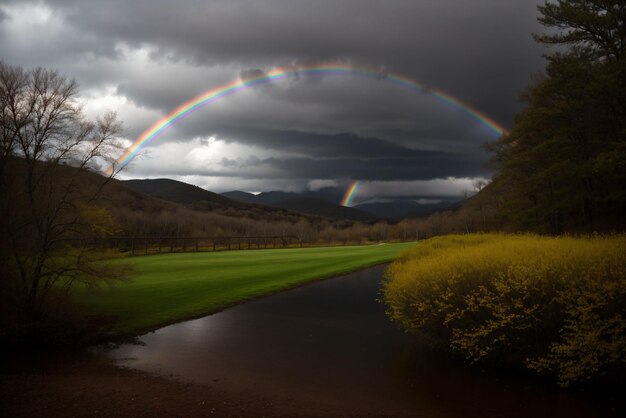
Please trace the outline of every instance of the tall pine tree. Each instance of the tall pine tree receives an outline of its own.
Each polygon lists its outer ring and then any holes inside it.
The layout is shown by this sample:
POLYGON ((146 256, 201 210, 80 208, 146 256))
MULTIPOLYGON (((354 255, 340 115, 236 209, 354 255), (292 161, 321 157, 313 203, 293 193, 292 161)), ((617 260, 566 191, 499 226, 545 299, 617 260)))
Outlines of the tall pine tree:
POLYGON ((564 46, 561 51, 547 56, 548 62, 545 75, 534 80, 522 97, 528 105, 515 119, 512 130, 491 146, 496 154, 492 161, 496 171, 491 191, 500 194, 500 212, 506 223, 516 229, 558 234, 568 232, 624 229, 621 213, 626 209, 626 66, 624 56, 626 41, 626 5, 623 0, 560 0, 539 6, 539 21, 546 26, 559 29, 556 33, 534 36, 539 42, 564 46))

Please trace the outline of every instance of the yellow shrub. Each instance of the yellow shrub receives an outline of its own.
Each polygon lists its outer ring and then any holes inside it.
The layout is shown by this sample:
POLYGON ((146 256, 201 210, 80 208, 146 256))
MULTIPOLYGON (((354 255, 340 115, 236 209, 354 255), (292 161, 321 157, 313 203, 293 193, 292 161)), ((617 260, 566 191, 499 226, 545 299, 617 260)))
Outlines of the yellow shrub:
POLYGON ((591 378, 611 370, 623 372, 626 358, 626 236, 572 238, 529 235, 481 234, 444 236, 425 241, 403 255, 388 268, 384 288, 384 296, 391 316, 409 330, 420 331, 446 341, 452 350, 462 353, 470 362, 489 361, 507 365, 524 365, 536 371, 556 373, 562 385, 591 378))

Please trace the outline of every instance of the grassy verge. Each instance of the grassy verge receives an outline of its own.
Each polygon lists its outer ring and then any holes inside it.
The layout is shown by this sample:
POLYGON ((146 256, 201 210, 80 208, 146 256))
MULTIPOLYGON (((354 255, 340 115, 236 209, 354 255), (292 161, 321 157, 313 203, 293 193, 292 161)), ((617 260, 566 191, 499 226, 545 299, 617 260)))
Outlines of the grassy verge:
POLYGON ((468 361, 527 368, 557 377, 562 386, 591 379, 624 376, 626 366, 626 236, 596 237, 542 237, 534 235, 518 235, 487 234, 440 237, 425 241, 395 261, 387 271, 387 280, 384 286, 384 298, 390 307, 391 315, 408 329, 421 332, 447 343, 451 350, 463 355, 468 361))
POLYGON ((215 312, 242 301, 299 285, 313 280, 331 276, 390 261, 416 244, 412 243, 324 248, 287 249, 156 255, 116 261, 133 263, 137 273, 131 281, 100 292, 84 296, 84 302, 93 310, 98 313, 116 316, 118 320, 113 333, 117 335, 130 335, 171 323, 215 312))

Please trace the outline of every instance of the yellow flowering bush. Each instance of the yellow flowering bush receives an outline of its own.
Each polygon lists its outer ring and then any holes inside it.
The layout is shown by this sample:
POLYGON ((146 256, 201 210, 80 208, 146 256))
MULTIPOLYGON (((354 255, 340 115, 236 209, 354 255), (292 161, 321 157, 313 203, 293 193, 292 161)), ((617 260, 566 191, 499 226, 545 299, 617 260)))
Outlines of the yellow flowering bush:
POLYGON ((626 368, 626 236, 590 237, 544 237, 532 235, 475 234, 438 237, 423 242, 397 259, 387 270, 383 293, 390 315, 408 330, 418 331, 446 342, 453 351, 460 353, 470 362, 486 361, 507 366, 524 366, 541 373, 555 374, 562 386, 608 374, 623 373, 626 368))

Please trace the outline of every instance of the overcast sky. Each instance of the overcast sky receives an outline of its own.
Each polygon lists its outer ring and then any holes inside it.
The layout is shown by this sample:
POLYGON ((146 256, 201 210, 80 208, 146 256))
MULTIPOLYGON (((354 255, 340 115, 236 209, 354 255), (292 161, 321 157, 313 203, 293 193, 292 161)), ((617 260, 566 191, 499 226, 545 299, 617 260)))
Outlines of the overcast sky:
MULTIPOLYGON (((397 72, 447 92, 479 109, 508 128, 521 105, 517 99, 532 73, 543 69, 545 48, 532 41, 531 33, 543 30, 536 20, 536 0, 223 0, 82 0, 14 1, 0 0, 0 58, 8 64, 55 68, 79 81, 86 114, 93 116, 114 109, 123 123, 128 143, 179 104, 203 92, 255 70, 268 71, 276 67, 340 61, 397 72)), ((489 176, 482 166, 489 156, 480 145, 496 139, 489 130, 457 109, 446 106, 429 95, 416 93, 382 80, 330 75, 293 77, 244 90, 195 112, 154 140, 123 174, 127 178, 167 177, 186 181, 217 192, 237 189, 254 192, 272 190, 296 191, 329 187, 345 188, 355 178, 364 182, 356 201, 394 196, 421 197, 454 197, 471 188, 472 179, 489 176)))

